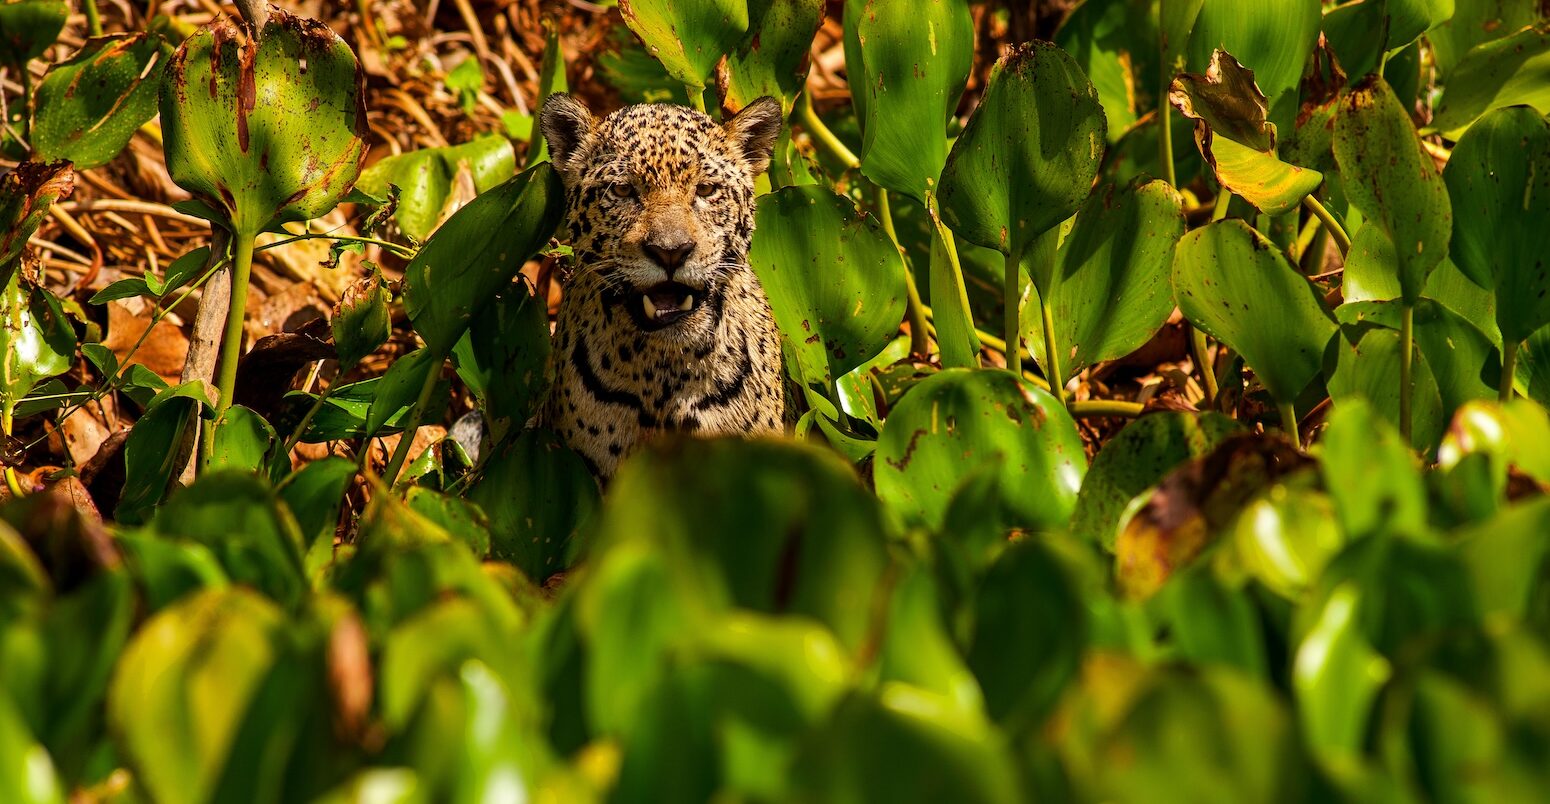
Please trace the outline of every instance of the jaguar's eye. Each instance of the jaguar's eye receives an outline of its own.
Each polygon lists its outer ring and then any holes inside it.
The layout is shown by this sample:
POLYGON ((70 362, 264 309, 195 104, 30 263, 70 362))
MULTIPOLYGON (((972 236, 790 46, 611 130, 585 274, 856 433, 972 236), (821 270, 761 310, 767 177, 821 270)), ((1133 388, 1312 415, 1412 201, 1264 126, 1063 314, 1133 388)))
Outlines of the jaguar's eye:
POLYGON ((702 198, 706 198, 714 195, 719 191, 720 187, 716 184, 705 182, 697 185, 696 190, 696 195, 702 198))
POLYGON ((631 198, 635 197, 636 193, 635 187, 629 182, 615 182, 610 185, 610 191, 615 197, 622 198, 631 198))

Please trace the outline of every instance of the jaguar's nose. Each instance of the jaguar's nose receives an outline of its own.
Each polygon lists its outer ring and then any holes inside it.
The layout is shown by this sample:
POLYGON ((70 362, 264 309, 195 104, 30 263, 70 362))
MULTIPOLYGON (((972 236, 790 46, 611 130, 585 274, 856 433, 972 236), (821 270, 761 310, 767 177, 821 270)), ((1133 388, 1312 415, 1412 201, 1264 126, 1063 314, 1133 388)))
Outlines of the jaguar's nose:
POLYGON ((646 255, 671 275, 673 271, 682 266, 690 254, 694 251, 695 245, 691 239, 677 243, 647 242, 642 245, 646 255))

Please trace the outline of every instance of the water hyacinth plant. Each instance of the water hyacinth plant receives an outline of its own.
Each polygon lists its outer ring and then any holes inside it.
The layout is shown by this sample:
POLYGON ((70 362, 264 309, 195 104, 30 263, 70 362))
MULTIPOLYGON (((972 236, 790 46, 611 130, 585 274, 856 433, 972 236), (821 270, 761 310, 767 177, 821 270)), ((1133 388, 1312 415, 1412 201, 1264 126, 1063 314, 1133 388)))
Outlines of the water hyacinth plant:
POLYGON ((1539 801, 1550 791, 1550 305, 1541 237, 1550 220, 1550 22, 1538 0, 1484 2, 787 0, 453 3, 430 16, 388 4, 217 7, 169 0, 141 9, 89 1, 0 0, 0 674, 0 802, 838 801, 1539 801), (747 259, 779 328, 788 420, 783 433, 745 440, 658 433, 603 485, 540 417, 564 343, 553 323, 584 257, 561 228, 569 200, 536 111, 561 91, 600 111, 635 102, 680 103, 723 123, 755 103, 785 117, 744 211, 755 226, 747 259))

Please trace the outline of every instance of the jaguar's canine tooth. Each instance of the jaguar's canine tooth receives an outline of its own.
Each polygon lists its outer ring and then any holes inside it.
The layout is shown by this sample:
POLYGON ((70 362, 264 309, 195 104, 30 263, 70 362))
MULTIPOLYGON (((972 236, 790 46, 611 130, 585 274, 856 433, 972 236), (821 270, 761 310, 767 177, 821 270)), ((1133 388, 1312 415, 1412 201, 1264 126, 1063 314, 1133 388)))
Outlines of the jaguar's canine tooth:
POLYGON ((642 297, 645 315, 648 319, 652 319, 656 318, 658 311, 655 305, 649 295, 643 295, 642 297))
POLYGON ((694 296, 691 294, 686 294, 685 298, 679 305, 677 309, 686 312, 692 310, 694 303, 694 296))

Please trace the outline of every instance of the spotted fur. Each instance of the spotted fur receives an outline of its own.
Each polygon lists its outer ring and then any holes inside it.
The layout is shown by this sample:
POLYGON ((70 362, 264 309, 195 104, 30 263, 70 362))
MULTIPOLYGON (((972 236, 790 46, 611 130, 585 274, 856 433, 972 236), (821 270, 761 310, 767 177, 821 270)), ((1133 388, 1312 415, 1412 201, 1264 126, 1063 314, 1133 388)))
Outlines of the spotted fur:
POLYGON ((785 406, 779 337, 763 288, 746 261, 754 222, 754 179, 766 166, 782 119, 779 103, 766 97, 723 124, 687 107, 659 104, 632 105, 597 120, 571 96, 555 95, 545 103, 539 121, 565 188, 573 261, 566 273, 552 357, 554 385, 540 417, 605 480, 637 445, 669 430, 710 435, 770 432, 782 428, 785 406), (670 281, 695 291, 693 311, 659 329, 644 311, 643 293, 670 281))

